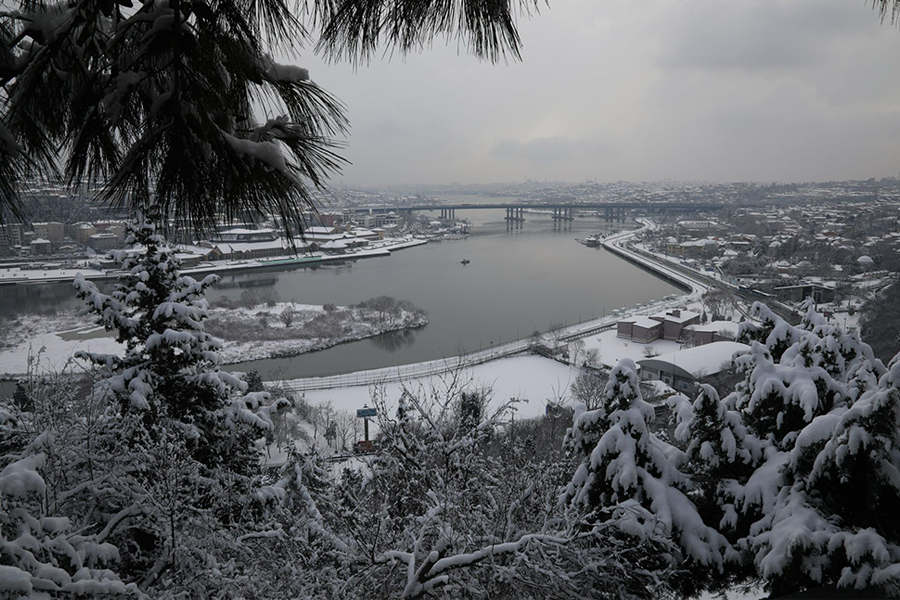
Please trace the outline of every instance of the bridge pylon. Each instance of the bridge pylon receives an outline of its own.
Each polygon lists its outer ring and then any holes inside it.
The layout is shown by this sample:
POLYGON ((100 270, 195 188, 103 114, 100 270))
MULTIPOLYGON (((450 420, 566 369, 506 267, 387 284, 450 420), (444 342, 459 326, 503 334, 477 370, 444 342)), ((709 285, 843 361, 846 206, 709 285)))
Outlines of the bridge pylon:
POLYGON ((574 220, 574 207, 570 206, 555 206, 553 209, 553 214, 552 218, 556 220, 569 221, 574 220))
POLYGON ((524 215, 524 208, 518 207, 507 207, 505 220, 509 221, 513 221, 522 222, 525 220, 524 215))

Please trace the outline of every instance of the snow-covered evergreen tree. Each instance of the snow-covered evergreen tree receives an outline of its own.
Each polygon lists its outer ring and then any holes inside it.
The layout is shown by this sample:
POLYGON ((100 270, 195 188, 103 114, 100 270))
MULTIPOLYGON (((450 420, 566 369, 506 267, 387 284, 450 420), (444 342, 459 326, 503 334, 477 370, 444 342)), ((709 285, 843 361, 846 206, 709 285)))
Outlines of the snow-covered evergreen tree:
POLYGON ((682 586, 677 576, 673 584, 690 593, 691 584, 714 591, 741 581, 764 580, 774 596, 824 585, 878 588, 889 595, 898 592, 898 530, 887 516, 900 510, 900 391, 900 369, 895 361, 888 371, 856 336, 827 323, 809 303, 799 325, 792 326, 759 303, 752 308, 758 322, 741 324, 740 336, 751 348, 733 359, 743 380, 721 401, 713 388, 702 385, 695 400, 670 398, 676 420, 675 437, 683 453, 657 438, 647 425, 654 414, 641 399, 633 364, 624 361, 613 371, 602 406, 593 412, 578 408, 567 445, 583 458, 562 498, 594 520, 608 520, 628 535, 645 536, 652 532, 669 539, 680 549, 672 556, 673 564, 694 578, 682 586), (626 507, 633 511, 622 519, 626 507))
POLYGON ((669 402, 674 406, 677 423, 675 438, 684 444, 687 463, 686 468, 694 485, 689 495, 706 523, 718 528, 733 542, 738 538, 732 527, 735 523, 735 509, 728 497, 728 489, 736 481, 744 481, 752 468, 754 451, 759 448, 747 440, 747 432, 739 413, 729 409, 720 399, 715 389, 703 383, 697 397, 692 404, 683 397, 672 397, 669 402))
POLYGON ((825 322, 810 306, 798 327, 787 324, 762 305, 755 305, 753 311, 761 317, 764 327, 742 326, 742 337, 752 340, 750 353, 736 359, 747 377, 725 401, 725 405, 739 410, 748 427, 744 442, 751 451, 753 471, 726 487, 725 501, 733 502, 736 530, 746 532, 738 544, 746 551, 746 560, 768 584, 773 596, 823 585, 864 586, 895 590, 898 580, 890 565, 896 561, 897 530, 877 516, 900 508, 900 478, 893 477, 896 467, 897 416, 891 402, 893 380, 865 343, 825 322))
MULTIPOLYGON (((667 559, 680 569, 698 567, 698 572, 724 573, 726 562, 734 553, 726 538, 714 528, 705 523, 690 495, 694 485, 681 469, 686 465, 687 455, 652 433, 648 424, 655 418, 653 408, 642 399, 635 364, 629 359, 624 359, 611 371, 603 406, 595 411, 587 411, 581 406, 577 408, 569 444, 580 451, 583 458, 561 500, 584 512, 587 523, 612 520, 620 534, 641 540, 670 539, 678 550, 675 555, 656 557, 655 569, 664 569, 667 559)), ((693 592, 699 581, 691 576, 684 578, 674 578, 671 583, 687 592, 693 592)))
POLYGON ((829 439, 818 453, 807 478, 806 487, 815 498, 819 508, 835 531, 823 549, 830 557, 829 564, 823 566, 829 577, 848 587, 860 588, 868 586, 883 588, 890 596, 900 596, 900 525, 894 516, 900 514, 900 355, 897 356, 875 388, 868 390, 843 413, 835 416, 837 421, 829 439))
POLYGON ((140 415, 141 425, 152 438, 160 430, 178 430, 194 458, 210 469, 227 462, 229 469, 248 474, 259 462, 252 442, 259 432, 246 425, 269 426, 253 411, 268 394, 257 391, 239 399, 247 385, 237 377, 218 368, 220 342, 204 331, 203 324, 209 314, 204 292, 218 280, 213 274, 199 282, 180 274, 178 261, 151 220, 143 219, 130 227, 127 242, 134 250, 120 253, 124 273, 112 294, 101 293, 95 284, 78 276, 75 282, 77 292, 105 328, 116 332, 117 340, 126 346, 124 356, 81 353, 109 376, 95 386, 95 393, 115 398, 124 414, 140 415))
MULTIPOLYGON (((24 391, 28 401, 3 406, 0 526, 5 543, 0 550, 7 577, 22 589, 80 593, 138 593, 138 589, 162 596, 219 594, 245 596, 256 590, 278 589, 269 572, 273 563, 251 559, 283 518, 285 491, 266 484, 256 440, 272 427, 270 415, 286 401, 271 402, 266 392, 244 394, 241 378, 218 371, 217 343, 203 331, 206 307, 201 293, 213 280, 199 283, 179 275, 176 262, 150 222, 143 221, 131 230, 132 240, 140 245, 135 254, 123 260, 127 273, 110 296, 80 278, 77 287, 103 325, 115 330, 126 347, 123 356, 89 356, 94 366, 88 384, 61 396, 62 386, 38 382, 24 391), (56 394, 53 403, 43 399, 49 393, 56 394)), ((283 545, 297 541, 272 537, 283 545)))

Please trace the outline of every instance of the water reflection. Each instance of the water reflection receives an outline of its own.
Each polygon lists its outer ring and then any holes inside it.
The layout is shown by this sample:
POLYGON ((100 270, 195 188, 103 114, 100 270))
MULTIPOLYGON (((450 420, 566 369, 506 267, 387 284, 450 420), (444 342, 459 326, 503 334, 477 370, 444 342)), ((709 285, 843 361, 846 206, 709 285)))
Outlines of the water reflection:
POLYGON ((370 338, 371 343, 379 349, 392 353, 405 347, 411 346, 415 343, 416 337, 416 332, 428 326, 424 326, 415 330, 411 329, 387 332, 370 338))

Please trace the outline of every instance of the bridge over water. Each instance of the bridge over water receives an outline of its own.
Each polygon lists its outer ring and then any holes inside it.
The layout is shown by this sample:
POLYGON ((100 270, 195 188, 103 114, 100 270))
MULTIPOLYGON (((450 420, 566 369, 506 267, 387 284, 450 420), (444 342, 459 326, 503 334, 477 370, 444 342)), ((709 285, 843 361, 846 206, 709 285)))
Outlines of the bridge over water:
POLYGON ((506 210, 506 221, 523 221, 525 209, 553 210, 553 219, 572 220, 576 211, 597 211, 603 213, 607 221, 624 220, 626 211, 640 211, 646 214, 660 214, 672 212, 687 212, 710 211, 721 209, 725 205, 712 203, 671 203, 649 202, 587 203, 576 203, 569 201, 545 201, 533 203, 464 203, 429 205, 360 207, 348 209, 352 213, 381 213, 385 212, 408 213, 426 211, 440 211, 441 218, 455 219, 457 210, 506 210))

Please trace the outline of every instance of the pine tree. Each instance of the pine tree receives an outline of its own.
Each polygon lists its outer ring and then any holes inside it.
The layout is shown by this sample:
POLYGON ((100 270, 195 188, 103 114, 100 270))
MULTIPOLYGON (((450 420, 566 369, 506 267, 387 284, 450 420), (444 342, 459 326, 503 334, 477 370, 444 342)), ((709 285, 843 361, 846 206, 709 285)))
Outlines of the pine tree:
POLYGON ((136 246, 131 253, 122 253, 124 274, 111 295, 101 293, 96 286, 80 277, 76 282, 78 292, 105 327, 116 330, 117 338, 125 347, 124 355, 81 355, 95 365, 98 377, 87 399, 110 406, 109 436, 119 450, 121 467, 115 476, 121 494, 110 498, 111 509, 129 510, 129 505, 141 507, 139 518, 113 540, 129 550, 123 557, 125 570, 144 587, 175 586, 196 592, 232 585, 243 576, 239 571, 226 576, 212 567, 231 553, 238 556, 247 549, 222 538, 225 530, 255 530, 268 502, 281 500, 282 496, 257 493, 262 483, 260 464, 261 454, 254 442, 272 429, 271 414, 285 405, 285 400, 271 403, 267 391, 244 394, 247 385, 238 377, 219 370, 218 342, 202 329, 208 309, 202 292, 216 281, 213 276, 201 282, 179 275, 178 262, 152 223, 144 219, 130 228, 129 241, 136 246))
POLYGON ((433 35, 464 37, 476 55, 495 61, 507 52, 517 58, 520 42, 512 14, 519 2, 470 0, 397 2, 393 0, 317 0, 299 9, 286 0, 259 0, 249 5, 233 0, 140 0, 136 3, 88 0, 63 3, 22 0, 0 13, 0 94, 3 98, 0 134, 0 217, 24 213, 17 189, 28 175, 54 176, 58 161, 69 184, 77 187, 86 182, 102 185, 101 196, 134 211, 150 202, 166 226, 172 220, 197 232, 215 228, 221 216, 234 221, 277 215, 290 235, 304 226, 303 211, 313 206, 313 192, 346 162, 335 153, 347 125, 340 102, 310 80, 307 69, 274 61, 276 55, 296 56, 298 46, 318 44, 319 50, 336 58, 365 59, 379 46, 392 46, 403 52, 423 47, 433 35))
POLYGON ((698 396, 693 403, 675 400, 670 402, 677 405, 676 412, 678 423, 674 436, 686 445, 685 451, 687 462, 685 469, 690 475, 694 487, 688 497, 696 504, 703 521, 725 533, 732 544, 740 537, 733 528, 737 522, 735 508, 729 497, 729 488, 737 481, 744 481, 752 468, 753 453, 746 440, 747 432, 739 413, 728 409, 711 386, 702 383, 698 396))
MULTIPOLYGON (((144 220, 131 228, 127 242, 135 247, 135 251, 122 253, 124 275, 111 295, 102 294, 93 283, 80 277, 75 280, 75 289, 104 327, 116 333, 116 339, 126 347, 124 356, 87 354, 79 355, 109 372, 109 376, 96 387, 96 393, 113 395, 123 413, 137 413, 151 436, 159 429, 177 428, 188 442, 193 456, 210 468, 224 460, 246 472, 256 459, 249 451, 249 430, 234 427, 236 421, 249 418, 246 409, 228 402, 228 396, 241 391, 246 385, 237 378, 218 370, 220 342, 203 330, 208 308, 203 293, 218 280, 216 276, 209 276, 200 282, 180 274, 178 261, 150 221, 144 220)), ((258 399, 258 394, 249 396, 248 400, 258 399)))
POLYGON ((868 586, 882 589, 889 596, 900 595, 900 575, 895 571, 900 558, 900 527, 895 519, 888 516, 900 513, 900 366, 900 359, 895 358, 887 373, 883 375, 876 388, 868 390, 844 412, 834 415, 836 422, 830 437, 818 453, 808 472, 805 488, 814 499, 817 510, 831 527, 831 535, 820 551, 829 559, 822 564, 823 577, 844 586, 858 588, 868 586))
POLYGON ((798 327, 788 325, 762 306, 754 306, 754 312, 763 316, 765 328, 746 326, 742 332, 765 342, 751 341, 751 352, 737 359, 746 378, 724 402, 739 411, 749 430, 743 441, 751 451, 752 470, 729 486, 727 497, 733 500, 737 530, 745 536, 738 542, 760 577, 767 581, 773 596, 826 585, 871 586, 894 590, 898 580, 887 567, 897 547, 897 532, 871 516, 896 509, 900 485, 882 474, 896 470, 889 457, 896 438, 891 386, 893 381, 867 345, 825 322, 810 306, 798 327), (871 511, 875 502, 880 510, 871 511))
POLYGON ((694 484, 681 469, 685 467, 687 456, 652 433, 648 424, 654 417, 653 408, 642 399, 633 361, 624 358, 611 372, 602 408, 589 412, 577 409, 569 444, 582 453, 583 458, 562 497, 563 501, 584 512, 587 522, 611 521, 623 536, 649 540, 659 538, 670 539, 678 550, 675 556, 655 556, 655 569, 664 569, 666 560, 674 561, 670 564, 693 574, 686 577, 673 577, 670 584, 690 595, 702 580, 697 578, 698 573, 722 573, 735 552, 723 535, 705 523, 690 497, 694 484))

